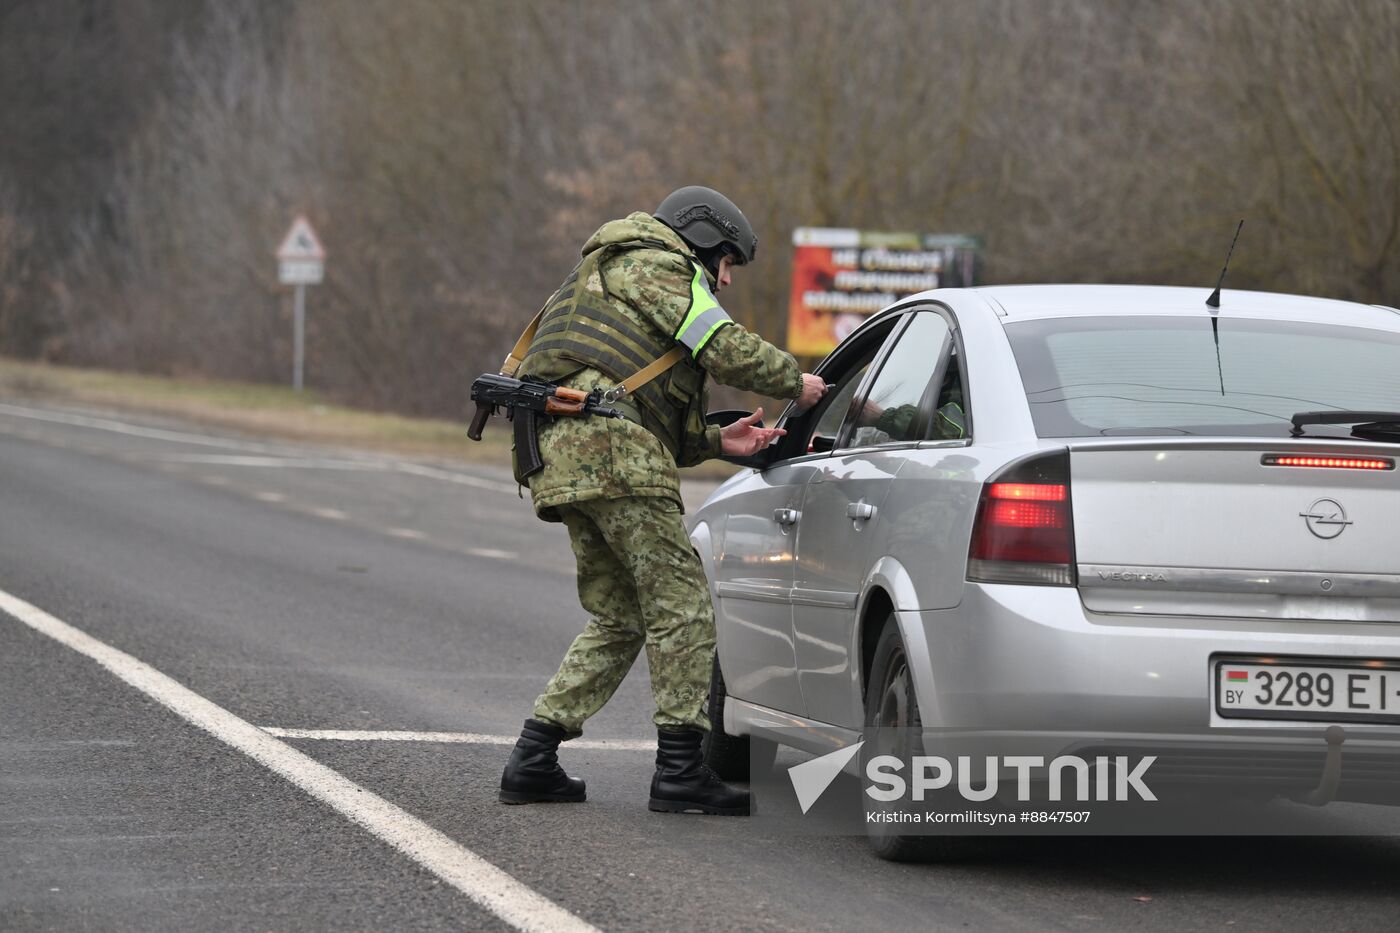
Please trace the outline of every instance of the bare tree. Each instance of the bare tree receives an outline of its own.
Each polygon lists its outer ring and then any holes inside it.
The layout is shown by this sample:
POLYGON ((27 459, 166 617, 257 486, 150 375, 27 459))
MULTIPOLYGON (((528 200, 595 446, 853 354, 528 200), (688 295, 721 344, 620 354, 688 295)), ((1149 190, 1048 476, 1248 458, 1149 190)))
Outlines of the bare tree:
POLYGON ((1241 162, 1250 170, 1231 173, 1233 182, 1249 192, 1251 212, 1260 219, 1268 263, 1263 269, 1280 287, 1365 301, 1395 301, 1400 290, 1400 50, 1393 38, 1400 33, 1400 4, 1359 0, 1321 0, 1263 3, 1257 1, 1233 6, 1219 26, 1219 41, 1235 51, 1222 71, 1219 94, 1231 109, 1227 112, 1248 127, 1239 140, 1241 162))
POLYGON ((33 235, 21 217, 16 193, 0 179, 0 349, 18 355, 28 355, 41 336, 38 320, 26 313, 26 301, 32 296, 32 255, 33 235))
POLYGON ((282 381, 290 368, 289 290, 277 285, 270 251, 294 213, 307 212, 328 243, 327 281, 311 294, 308 349, 309 383, 350 402, 417 412, 460 413, 470 374, 493 366, 599 224, 634 209, 650 210, 674 186, 709 183, 742 204, 760 233, 759 261, 739 277, 730 304, 744 322, 780 341, 785 321, 791 229, 818 224, 982 235, 988 281, 1139 281, 1209 286, 1237 218, 1250 218, 1230 283, 1396 303, 1400 196, 1398 4, 1376 0, 1134 0, 810 0, 547 3, 500 0, 326 0, 294 5, 133 0, 135 27, 100 10, 84 34, 86 3, 0 3, 0 80, 17 91, 0 109, 0 128, 49 127, 0 155, 18 202, 0 210, 0 236, 8 246, 9 305, 0 311, 0 350, 142 369, 282 381), (86 85, 53 61, 52 48, 76 33, 72 65, 114 78, 91 99, 118 111, 97 135, 63 122, 46 97, 78 98, 86 85), (168 12, 178 25, 159 43, 138 34, 168 12))

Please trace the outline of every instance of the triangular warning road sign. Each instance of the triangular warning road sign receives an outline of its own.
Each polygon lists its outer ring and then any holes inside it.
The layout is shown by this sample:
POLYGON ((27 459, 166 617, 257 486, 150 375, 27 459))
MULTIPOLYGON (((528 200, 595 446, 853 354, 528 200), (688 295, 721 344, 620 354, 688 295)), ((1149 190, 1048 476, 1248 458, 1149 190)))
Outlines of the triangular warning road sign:
POLYGON ((297 216, 276 252, 276 258, 280 260, 324 260, 325 251, 309 222, 304 216, 297 216))

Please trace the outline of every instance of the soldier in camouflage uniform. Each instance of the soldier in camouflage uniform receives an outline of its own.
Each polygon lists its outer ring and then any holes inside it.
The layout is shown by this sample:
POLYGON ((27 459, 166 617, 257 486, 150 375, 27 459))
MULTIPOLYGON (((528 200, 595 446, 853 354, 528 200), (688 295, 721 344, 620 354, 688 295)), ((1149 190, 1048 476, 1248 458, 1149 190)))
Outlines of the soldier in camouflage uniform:
POLYGON ((748 794, 724 785, 701 763, 700 742, 708 723, 704 711, 715 647, 714 622, 706 578, 682 521, 678 468, 725 454, 743 456, 762 449, 782 432, 755 427, 762 410, 723 429, 704 425, 707 375, 732 386, 810 407, 826 389, 820 378, 802 373, 792 357, 731 320, 713 296, 729 282, 731 267, 752 260, 757 241, 739 208, 712 189, 689 187, 668 195, 654 215, 637 212, 602 226, 583 247, 583 260, 550 299, 519 372, 586 391, 611 388, 679 344, 685 357, 656 380, 614 402, 626 419, 560 417, 543 424, 537 437, 544 469, 526 478, 538 516, 566 525, 575 556, 580 603, 592 617, 539 698, 502 776, 502 802, 583 801, 584 781, 566 776, 556 759, 558 743, 581 734, 583 724, 611 698, 643 647, 647 650, 658 732, 657 770, 649 804, 653 810, 737 814, 749 812, 748 794))

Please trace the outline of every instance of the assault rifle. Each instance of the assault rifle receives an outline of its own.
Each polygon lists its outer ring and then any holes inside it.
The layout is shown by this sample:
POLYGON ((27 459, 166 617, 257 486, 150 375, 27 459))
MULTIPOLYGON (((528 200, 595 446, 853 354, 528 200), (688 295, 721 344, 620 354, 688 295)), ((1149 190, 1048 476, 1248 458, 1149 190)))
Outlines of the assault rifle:
POLYGON ((472 383, 470 398, 478 407, 467 432, 470 439, 480 441, 487 420, 501 408, 506 409, 508 419, 513 421, 517 460, 521 477, 527 477, 543 468, 537 441, 537 424, 540 415, 579 417, 591 415, 615 418, 625 418, 623 411, 605 405, 601 390, 586 392, 528 377, 520 379, 498 374, 483 374, 472 383))

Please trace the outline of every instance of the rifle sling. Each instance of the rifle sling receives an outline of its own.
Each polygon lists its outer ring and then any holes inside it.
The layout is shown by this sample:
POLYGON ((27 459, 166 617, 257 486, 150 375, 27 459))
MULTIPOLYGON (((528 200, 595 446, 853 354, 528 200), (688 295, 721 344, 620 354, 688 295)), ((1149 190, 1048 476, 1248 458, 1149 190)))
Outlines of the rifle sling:
POLYGON ((532 320, 527 326, 501 366, 500 374, 514 378, 535 335, 546 309, 542 307, 532 320))
POLYGON ((681 346, 677 346, 632 375, 622 381, 621 386, 624 391, 624 395, 630 395, 642 386, 663 374, 687 355, 686 349, 681 346))

